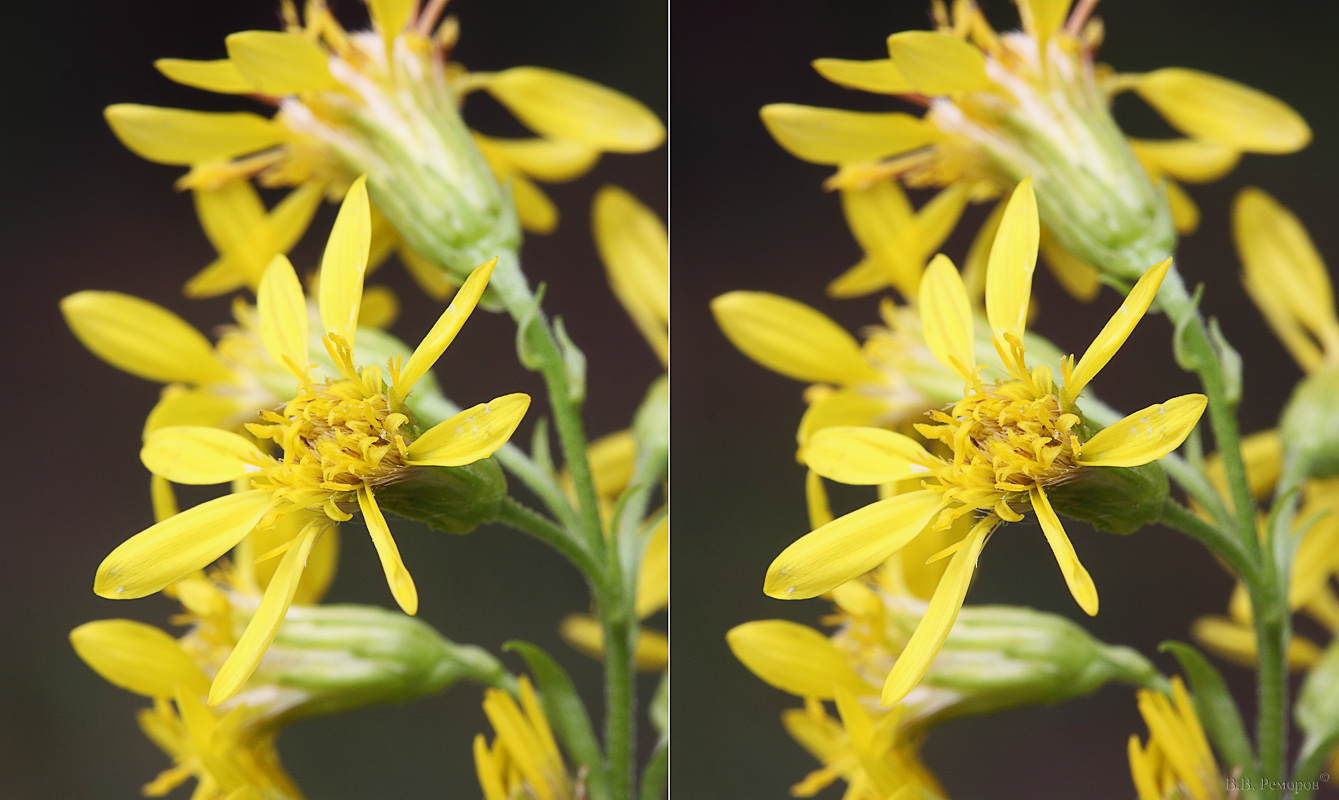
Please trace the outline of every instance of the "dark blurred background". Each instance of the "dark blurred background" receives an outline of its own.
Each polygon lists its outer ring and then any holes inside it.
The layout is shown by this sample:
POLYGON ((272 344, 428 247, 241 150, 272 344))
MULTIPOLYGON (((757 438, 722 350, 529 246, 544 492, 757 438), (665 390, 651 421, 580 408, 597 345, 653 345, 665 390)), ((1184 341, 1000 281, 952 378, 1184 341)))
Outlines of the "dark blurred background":
MULTIPOLYGON (((672 18, 674 270, 675 697, 674 789, 678 798, 782 798, 817 763, 782 731, 778 714, 800 702, 761 682, 732 658, 724 632, 747 619, 784 618, 813 623, 827 610, 822 600, 791 603, 766 598, 760 590, 767 565, 784 547, 806 532, 802 470, 794 461, 794 432, 803 409, 800 384, 766 371, 733 349, 709 316, 709 299, 734 289, 772 291, 813 305, 853 331, 877 321, 875 299, 836 301, 824 297, 825 284, 861 257, 841 216, 838 198, 820 190, 829 169, 793 159, 769 138, 757 116, 762 104, 784 102, 867 110, 912 110, 892 100, 827 84, 808 64, 817 57, 886 58, 885 36, 898 30, 928 27, 928 2, 710 2, 678 0, 672 18)), ((1178 260, 1189 283, 1207 283, 1203 306, 1247 359, 1242 419, 1246 432, 1271 427, 1299 371, 1244 294, 1227 224, 1231 198, 1244 185, 1260 185, 1301 216, 1322 252, 1339 259, 1339 233, 1331 222, 1339 167, 1332 82, 1336 66, 1332 35, 1339 9, 1327 3, 1108 1, 1097 6, 1108 34, 1099 59, 1130 73, 1166 66, 1192 67, 1240 81, 1284 99, 1310 121, 1316 140, 1307 150, 1288 156, 1247 155, 1226 180, 1188 189, 1203 211, 1201 231, 1183 241, 1178 260)), ((969 603, 1025 604, 1080 620, 1099 638, 1138 647, 1168 673, 1176 666, 1155 648, 1163 639, 1187 640, 1190 621, 1204 613, 1223 613, 1232 582, 1200 546, 1170 529, 1146 529, 1125 540, 1067 522, 1076 550, 1098 585, 1103 610, 1091 621, 1076 607, 1036 524, 1027 522, 1000 530, 984 553, 969 603)), ((1060 707, 1031 709, 946 724, 930 734, 924 756, 953 798, 1131 798, 1125 743, 1132 732, 1147 737, 1130 688, 1117 686, 1060 707)), ((1146 319, 1093 387, 1115 407, 1131 411, 1196 388, 1173 364, 1165 318, 1146 319)), ((1038 329, 1067 351, 1082 352, 1120 301, 1109 289, 1088 307, 1064 297, 1047 271, 1037 270, 1038 329)), ((1116 118, 1134 135, 1169 136, 1172 131, 1133 96, 1116 102, 1116 118)), ((986 209, 970 211, 944 249, 959 265, 986 209)), ((1253 717, 1253 679, 1245 669, 1222 666, 1249 719, 1253 717)), ((1016 11, 1008 0, 984 0, 983 7, 998 27, 1017 27, 1016 11)), ((831 787, 819 797, 838 798, 843 790, 831 787)))
MULTIPOLYGON (((151 66, 158 57, 224 58, 223 38, 233 31, 276 28, 278 0, 211 4, 143 0, 133 3, 12 4, 4 27, 0 92, 5 101, 2 234, 10 289, 3 294, 8 359, 17 377, 6 407, 22 442, 4 469, 8 514, 0 573, 0 794, 7 798, 131 798, 169 762, 137 729, 133 714, 147 702, 106 683, 78 660, 68 643, 68 631, 89 620, 125 616, 164 626, 175 605, 161 596, 120 603, 92 594, 93 571, 113 547, 152 523, 146 470, 138 462, 140 427, 160 388, 104 364, 78 345, 59 315, 57 300, 80 289, 114 290, 150 299, 176 312, 207 333, 231 320, 227 299, 186 300, 179 287, 215 255, 194 218, 191 200, 171 187, 183 170, 144 162, 120 146, 102 120, 102 108, 118 101, 212 110, 248 109, 247 100, 212 95, 171 84, 151 66)), ((420 616, 449 637, 500 653, 503 641, 515 638, 538 642, 569 668, 595 714, 600 714, 600 668, 562 642, 555 629, 565 614, 588 610, 588 592, 574 569, 539 543, 499 526, 452 538, 394 518, 390 524, 422 598, 420 616)), ((470 747, 475 732, 488 731, 477 687, 460 686, 430 700, 295 724, 279 739, 284 762, 310 798, 479 797, 470 747)), ((594 191, 605 182, 622 184, 663 216, 667 202, 666 149, 642 156, 607 156, 590 176, 550 190, 564 217, 556 235, 527 239, 522 258, 533 281, 548 281, 547 309, 562 316, 589 358, 588 429, 596 436, 624 427, 660 366, 612 297, 590 238, 589 208, 594 191)), ((637 97, 664 118, 668 109, 666 3, 601 0, 554 4, 507 0, 458 0, 449 6, 463 24, 457 59, 476 71, 537 64, 583 76, 637 97)), ((511 324, 504 318, 479 312, 439 363, 437 374, 450 395, 467 405, 517 390, 543 395, 538 380, 515 365, 511 324)), ((341 571, 327 600, 394 607, 369 540, 359 524, 345 526, 341 571)), ((441 312, 392 264, 372 280, 395 288, 404 308, 392 331, 413 345, 441 312)), ((480 94, 467 102, 466 119, 489 134, 518 135, 523 131, 498 107, 480 94)), ((325 207, 292 259, 301 272, 315 267, 335 212, 325 207)), ((366 27, 366 11, 357 0, 330 1, 346 27, 366 27)), ((524 670, 519 658, 503 656, 512 671, 524 670)), ((640 684, 644 701, 655 685, 649 678, 640 684)), ((654 736, 643 724, 643 755, 654 736)))

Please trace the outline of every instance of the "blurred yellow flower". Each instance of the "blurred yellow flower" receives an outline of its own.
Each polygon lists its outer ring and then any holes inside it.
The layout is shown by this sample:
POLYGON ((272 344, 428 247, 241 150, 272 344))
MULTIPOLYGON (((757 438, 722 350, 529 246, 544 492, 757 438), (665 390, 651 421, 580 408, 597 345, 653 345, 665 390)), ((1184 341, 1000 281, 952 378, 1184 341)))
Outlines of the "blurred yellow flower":
POLYGON ((1095 4, 1035 0, 1019 2, 1023 30, 997 33, 974 2, 955 0, 950 11, 942 2, 933 4, 934 31, 904 31, 887 37, 888 58, 868 61, 820 58, 812 65, 826 79, 840 86, 902 99, 927 111, 920 117, 905 112, 860 112, 786 104, 764 106, 761 119, 777 143, 801 160, 839 168, 826 187, 841 190, 848 222, 863 246, 880 226, 903 234, 882 237, 895 247, 878 248, 856 274, 871 276, 882 266, 883 282, 898 287, 906 264, 934 253, 933 237, 919 237, 885 184, 897 180, 909 187, 949 187, 957 194, 930 202, 947 206, 942 221, 952 228, 963 202, 988 200, 1008 192, 1021 178, 1033 173, 1047 196, 1042 253, 1075 295, 1090 296, 1098 289, 1092 254, 1079 244, 1087 237, 1101 237, 1109 225, 1115 238, 1163 238, 1161 202, 1170 205, 1170 220, 1185 234, 1197 227, 1199 212, 1179 183, 1217 180, 1233 168, 1243 152, 1288 153, 1308 145, 1311 133, 1303 118, 1281 101, 1231 81, 1191 69, 1165 68, 1142 74, 1120 74, 1093 60, 1102 39, 1102 25, 1088 18, 1095 4), (1109 115, 1111 97, 1132 90, 1186 138, 1149 141, 1125 138, 1109 115), (1165 201, 1153 194, 1153 183, 1165 187, 1165 201), (1089 203, 1102 210, 1078 220, 1089 203), (1066 217, 1080 222, 1068 229, 1066 217))
POLYGON ((484 710, 497 736, 490 748, 483 733, 474 739, 474 752, 478 777, 486 800, 513 800, 517 798, 534 798, 538 800, 573 800, 584 796, 584 787, 568 770, 559 751, 550 726, 528 677, 522 676, 519 681, 519 704, 505 691, 494 689, 485 690, 484 710))
POLYGON ((669 361, 669 240, 665 225, 657 216, 630 194, 617 186, 605 186, 596 193, 592 214, 595 241, 613 292, 667 369, 669 361))
POLYGON ((1137 735, 1131 735, 1127 746, 1133 780, 1140 800, 1225 800, 1229 785, 1218 768, 1202 726, 1180 676, 1173 676, 1170 697, 1160 692, 1145 689, 1138 692, 1138 706, 1149 732, 1149 739, 1142 747, 1137 735))

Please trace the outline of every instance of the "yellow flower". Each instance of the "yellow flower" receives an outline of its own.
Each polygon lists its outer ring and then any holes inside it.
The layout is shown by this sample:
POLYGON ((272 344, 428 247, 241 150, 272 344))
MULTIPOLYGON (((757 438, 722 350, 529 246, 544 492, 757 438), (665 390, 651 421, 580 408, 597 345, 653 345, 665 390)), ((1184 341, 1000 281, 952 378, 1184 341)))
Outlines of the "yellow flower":
POLYGON ((1266 193, 1249 186, 1238 194, 1231 211, 1234 239, 1244 268, 1243 283, 1276 335, 1300 366, 1309 373, 1339 362, 1339 320, 1336 316, 1334 293, 1325 264, 1305 229, 1294 215, 1266 193))
POLYGON ((1190 698, 1179 676, 1173 676, 1170 696, 1151 690, 1138 691, 1138 706, 1149 732, 1148 742, 1141 746, 1138 735, 1131 735, 1128 748, 1132 777, 1140 800, 1225 800, 1227 784, 1214 758, 1204 731, 1190 698))
POLYGON ((311 550, 324 532, 361 509, 396 600, 408 614, 417 609, 417 594, 376 500, 377 490, 409 478, 421 467, 465 465, 486 457, 509 438, 529 405, 529 396, 514 394, 468 409, 420 434, 404 403, 406 397, 454 338, 488 283, 492 262, 479 267, 407 361, 391 360, 389 385, 375 366, 357 370, 351 359, 369 242, 368 202, 361 178, 355 182, 342 206, 323 259, 319 303, 326 347, 339 370, 337 379, 314 381, 309 377, 307 300, 287 258, 277 257, 262 280, 258 295, 259 329, 268 354, 297 378, 298 391, 281 412, 267 411, 247 429, 259 439, 272 439, 283 452, 277 459, 262 452, 250 439, 223 429, 184 426, 159 429, 147 437, 142 458, 153 473, 177 483, 214 484, 251 476, 253 488, 212 500, 156 524, 116 548, 99 567, 94 590, 103 597, 126 599, 153 594, 219 557, 257 527, 266 528, 295 513, 304 522, 297 534, 269 556, 287 549, 244 636, 214 681, 210 702, 217 703, 232 695, 256 666, 284 617, 311 550))
POLYGON ((570 800, 584 796, 584 787, 569 772, 559 751, 549 724, 528 677, 522 676, 519 681, 520 706, 506 691, 495 689, 485 690, 484 710, 497 736, 490 748, 483 733, 474 739, 474 752, 478 777, 486 800, 513 800, 517 798, 533 798, 537 800, 570 800))
POLYGON ((942 800, 946 795, 935 778, 921 762, 919 754, 922 737, 900 723, 900 708, 874 719, 849 691, 839 687, 835 695, 840 721, 831 718, 818 700, 809 698, 804 709, 793 709, 783 713, 783 724, 794 739, 823 763, 823 767, 812 772, 790 790, 793 796, 809 798, 840 778, 849 785, 843 797, 849 800, 942 800))
POLYGON ((942 645, 963 602, 979 552, 998 523, 1020 521, 1029 506, 1035 511, 1076 602, 1089 614, 1097 613, 1096 587, 1077 557, 1047 494, 1094 467, 1136 467, 1157 460, 1179 446, 1197 422, 1208 401, 1201 395, 1188 395, 1146 408, 1091 436, 1075 404, 1083 389, 1114 355, 1153 300, 1171 260, 1148 270, 1076 365, 1072 356, 1062 362, 1063 386, 1057 390, 1048 367, 1028 368, 1022 340, 1037 249, 1038 225, 1030 181, 1024 180, 1010 199, 992 250, 987 276, 986 306, 995 344, 1011 375, 990 385, 983 383, 973 349, 973 319, 964 284, 947 258, 936 258, 922 283, 920 301, 927 344, 936 357, 966 382, 965 396, 948 412, 931 412, 933 423, 915 426, 922 435, 952 450, 949 458, 934 457, 910 437, 875 428, 832 428, 816 433, 804 452, 810 468, 827 478, 850 484, 877 484, 917 476, 925 479, 924 488, 885 499, 826 524, 788 547, 769 567, 764 589, 771 596, 790 600, 816 596, 872 569, 914 539, 929 523, 942 530, 964 515, 983 513, 966 537, 938 555, 953 556, 920 624, 884 684, 883 703, 899 701, 919 680, 942 645))
POLYGON ((595 195, 592 216, 595 241, 614 293, 666 368, 669 360, 669 247, 668 234, 663 222, 628 192, 616 186, 604 186, 595 195))
MULTIPOLYGON (((772 136, 790 153, 809 162, 839 167, 826 186, 842 190, 849 223, 859 240, 867 219, 890 219, 886 201, 881 205, 875 193, 888 196, 882 182, 899 181, 910 187, 960 187, 963 195, 978 202, 1002 195, 1029 173, 1036 177, 1047 230, 1042 251, 1070 288, 1087 294, 1096 290, 1094 267, 1107 269, 1102 257, 1136 245, 1143 264, 1169 254, 1173 241, 1166 214, 1185 233, 1198 223, 1198 210, 1177 182, 1213 181, 1232 169, 1243 152, 1286 153, 1305 147, 1312 135, 1304 120, 1284 103, 1237 83, 1190 69, 1166 68, 1143 74, 1117 74, 1092 59, 1102 37, 1101 24, 1087 19, 1094 3, 1080 3, 1070 15, 1070 1, 1024 0, 1020 4, 1023 31, 995 32, 975 3, 957 0, 950 15, 943 4, 934 5, 935 31, 903 31, 887 38, 889 58, 870 61, 819 59, 812 64, 823 77, 843 87, 899 97, 928 110, 921 118, 904 112, 859 112, 785 104, 764 106, 761 116, 772 136), (1111 96, 1131 89, 1187 138, 1154 141, 1126 140, 1109 114, 1111 96), (1153 183, 1165 184, 1166 200, 1154 194, 1153 183)), ((904 247, 903 260, 918 250, 904 247)))
MULTIPOLYGON (((298 239, 319 195, 340 198, 357 177, 403 152, 412 153, 411 182, 442 182, 432 188, 436 226, 422 235, 484 239, 489 252, 513 237, 516 213, 530 231, 549 232, 557 224, 557 209, 533 181, 564 182, 588 172, 602 152, 642 152, 658 147, 665 129, 650 110, 622 94, 577 77, 538 67, 518 67, 494 73, 472 73, 449 59, 459 30, 453 17, 437 25, 444 3, 428 4, 420 15, 410 3, 374 0, 368 4, 374 30, 346 32, 321 1, 307 3, 304 24, 292 2, 283 2, 284 31, 245 31, 226 37, 228 58, 212 61, 161 59, 154 65, 172 81, 213 92, 250 97, 279 110, 272 119, 250 112, 202 112, 128 104, 109 106, 105 115, 115 134, 130 150, 153 162, 191 167, 178 186, 195 190, 206 232, 219 229, 210 219, 259 215, 274 223, 270 232, 249 224, 247 237, 210 234, 222 256, 191 283, 194 293, 206 294, 257 281, 274 254, 283 253, 298 239), (469 131, 460 120, 458 106, 469 93, 486 91, 538 136, 520 139, 494 138, 469 131), (251 191, 231 185, 252 178, 264 187, 301 187, 268 216, 251 191), (384 135, 394 146, 379 149, 372 139, 384 135), (510 184, 509 199, 498 184, 510 184)), ((400 185, 397 197, 374 183, 379 210, 394 218, 409 186, 400 185)))

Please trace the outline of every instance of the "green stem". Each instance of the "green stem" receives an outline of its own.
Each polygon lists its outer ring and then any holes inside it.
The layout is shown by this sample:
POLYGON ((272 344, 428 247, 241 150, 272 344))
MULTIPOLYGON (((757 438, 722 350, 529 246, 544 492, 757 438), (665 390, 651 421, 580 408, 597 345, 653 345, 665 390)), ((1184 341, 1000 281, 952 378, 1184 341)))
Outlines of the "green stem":
POLYGON ((536 538, 557 550, 567 558, 593 583, 597 581, 602 571, 598 563, 580 542, 576 541, 563 529, 553 522, 531 510, 509 496, 504 499, 498 514, 497 521, 536 538))
POLYGON ((545 381, 552 412, 568 471, 575 486, 580 514, 581 532, 590 553, 601 553, 604 544, 597 500, 586 451, 587 441, 581 416, 580 400, 569 381, 561 351, 550 325, 542 310, 536 307, 535 297, 513 253, 505 252, 500 255, 489 284, 517 325, 526 327, 521 335, 527 336, 536 356, 538 370, 545 381))
POLYGON ((611 797, 631 799, 634 785, 634 741, 636 724, 635 671, 633 656, 638 630, 632 603, 616 575, 614 580, 607 581, 598 603, 604 637, 604 655, 606 670, 606 754, 611 797))
POLYGON ((1211 340, 1207 326, 1187 291, 1177 269, 1173 266, 1164 280, 1156 300, 1182 338, 1182 344, 1194 363, 1194 370, 1200 379, 1208 399, 1208 410, 1217 448, 1226 472, 1239 542, 1256 552, 1259 546, 1255 517, 1254 501, 1250 491, 1240 447, 1240 434, 1236 418, 1236 404, 1229 397, 1221 360, 1211 340))
POLYGON ((1287 717, 1288 691, 1286 655, 1291 633, 1290 619, 1286 605, 1286 592, 1281 592, 1276 582, 1266 578, 1267 586, 1251 591, 1252 608, 1258 647, 1258 699, 1257 746, 1263 777, 1277 782, 1285 780, 1284 763, 1287 746, 1288 721, 1287 717))
POLYGON ((1169 497, 1163 504, 1160 521, 1190 536, 1203 544, 1212 552, 1225 560, 1238 577, 1249 584, 1254 583, 1257 576, 1257 569, 1252 555, 1246 552, 1236 538, 1228 535, 1221 529, 1207 522, 1191 511, 1169 497))

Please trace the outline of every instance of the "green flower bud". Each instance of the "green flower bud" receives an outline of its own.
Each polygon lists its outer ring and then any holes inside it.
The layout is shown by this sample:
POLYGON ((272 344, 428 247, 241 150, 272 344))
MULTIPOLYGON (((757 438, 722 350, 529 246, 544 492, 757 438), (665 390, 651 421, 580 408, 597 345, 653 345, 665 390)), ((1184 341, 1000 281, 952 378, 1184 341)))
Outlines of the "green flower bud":
MULTIPOLYGON (((1054 704, 1093 693, 1111 680, 1141 686, 1151 685, 1158 672, 1141 654, 1127 647, 1107 645, 1095 639, 1079 625, 1063 617, 1023 607, 995 606, 965 606, 920 686, 906 700, 909 709, 919 708, 920 719, 927 724, 958 716, 984 714, 1026 705, 1054 704)), ((890 624, 912 630, 920 617, 891 615, 890 624)))
POLYGON ((1163 504, 1169 494, 1169 485, 1165 470, 1155 461, 1138 467, 1078 467, 1065 483, 1047 489, 1047 495, 1056 511, 1068 517, 1089 523, 1099 530, 1122 535, 1128 535, 1159 520, 1163 504))
POLYGON ((457 467, 414 467, 407 469, 397 481, 377 489, 377 500, 380 506, 401 516, 421 521, 440 531, 465 535, 479 525, 496 519, 503 501, 507 495, 507 482, 500 467, 492 457, 457 467))
POLYGON ((1177 238, 1166 193, 1152 183, 1111 115, 1108 100, 1082 50, 1069 51, 1051 47, 1044 61, 1022 72, 997 67, 989 74, 998 91, 967 96, 933 106, 931 116, 938 128, 967 137, 1015 184, 1031 174, 1042 223, 1064 250, 1122 283, 1137 280, 1146 268, 1174 253, 1177 238))
POLYGON ((1284 460, 1303 459, 1308 477, 1321 478, 1339 475, 1339 365, 1327 365, 1311 373, 1297 385, 1280 419, 1280 436, 1287 452, 1284 460))
POLYGON ((367 174, 369 197, 410 247, 462 281, 477 264, 520 247, 520 226, 511 196, 497 182, 458 112, 459 101, 429 49, 411 47, 401 36, 387 54, 387 63, 356 69, 338 58, 330 61, 331 72, 347 92, 327 92, 283 107, 282 118, 289 128, 323 142, 343 162, 351 174, 367 174))
POLYGON ((272 645, 238 699, 249 704, 262 695, 275 694, 272 719, 277 726, 307 716, 336 713, 367 706, 407 701, 439 692, 464 679, 489 686, 506 687, 511 678, 499 662, 479 647, 454 643, 418 619, 384 609, 354 605, 292 606, 272 645))

